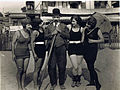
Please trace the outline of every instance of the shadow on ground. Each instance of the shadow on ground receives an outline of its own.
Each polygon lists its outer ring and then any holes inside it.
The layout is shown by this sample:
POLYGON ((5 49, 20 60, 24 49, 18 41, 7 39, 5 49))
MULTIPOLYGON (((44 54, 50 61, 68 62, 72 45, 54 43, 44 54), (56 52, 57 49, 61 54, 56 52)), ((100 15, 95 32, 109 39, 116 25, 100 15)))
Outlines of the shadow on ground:
MULTIPOLYGON (((43 71, 42 71, 38 80, 38 83, 40 87, 41 87, 43 80, 46 79, 48 75, 48 72, 46 68, 45 72, 43 71), (43 79, 41 82, 41 76, 43 79)), ((27 87, 27 85, 28 85, 32 82, 33 78, 33 72, 31 72, 27 74, 25 82, 25 87, 27 87)), ((82 71, 82 76, 83 76, 85 80, 89 81, 90 80, 89 73, 88 69, 87 68, 83 68, 82 71)), ((72 66, 71 68, 67 68, 66 71, 66 79, 67 77, 68 75, 71 79, 71 81, 73 76, 72 71, 72 66)), ((48 84, 47 83, 46 88, 50 83, 49 81, 48 84)), ((58 74, 57 73, 57 75, 58 75, 58 74)))

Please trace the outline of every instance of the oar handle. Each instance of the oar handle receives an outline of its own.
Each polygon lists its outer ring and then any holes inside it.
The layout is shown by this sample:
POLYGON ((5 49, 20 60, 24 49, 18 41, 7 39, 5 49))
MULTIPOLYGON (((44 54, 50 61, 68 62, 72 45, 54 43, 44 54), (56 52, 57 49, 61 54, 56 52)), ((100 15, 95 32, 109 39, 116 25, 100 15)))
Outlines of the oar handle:
POLYGON ((44 70, 47 65, 50 58, 51 54, 54 44, 56 38, 56 34, 53 38, 49 52, 50 53, 45 53, 49 55, 47 56, 49 57, 45 58, 44 63, 41 70, 44 70))

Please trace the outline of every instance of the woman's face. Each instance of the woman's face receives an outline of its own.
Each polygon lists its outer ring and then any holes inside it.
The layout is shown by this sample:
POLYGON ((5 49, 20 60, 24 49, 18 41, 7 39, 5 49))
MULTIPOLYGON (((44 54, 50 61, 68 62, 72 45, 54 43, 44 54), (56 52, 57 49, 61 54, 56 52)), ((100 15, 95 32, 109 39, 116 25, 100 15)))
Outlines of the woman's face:
POLYGON ((32 27, 30 24, 27 24, 26 27, 26 29, 30 31, 32 27))
POLYGON ((72 24, 73 26, 77 25, 77 21, 73 18, 72 20, 72 24))
POLYGON ((91 18, 87 23, 87 24, 91 30, 92 29, 96 26, 96 20, 93 18, 91 18))

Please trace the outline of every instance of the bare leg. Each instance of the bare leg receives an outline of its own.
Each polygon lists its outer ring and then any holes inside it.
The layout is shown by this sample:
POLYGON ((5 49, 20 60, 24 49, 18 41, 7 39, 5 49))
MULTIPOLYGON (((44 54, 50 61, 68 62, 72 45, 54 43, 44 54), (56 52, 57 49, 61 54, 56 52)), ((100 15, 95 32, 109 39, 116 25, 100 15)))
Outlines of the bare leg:
POLYGON ((26 89, 24 85, 26 77, 26 73, 28 66, 29 62, 29 58, 25 58, 24 61, 24 70, 22 76, 22 84, 23 90, 27 90, 26 89))
POLYGON ((83 56, 81 55, 79 56, 77 56, 78 64, 77 62, 78 66, 78 75, 81 75, 82 73, 82 66, 81 65, 83 60, 83 56))
POLYGON ((75 55, 71 55, 70 58, 71 58, 71 62, 73 66, 73 72, 72 70, 73 75, 77 75, 77 68, 78 68, 77 64, 78 66, 77 61, 77 56, 75 55))
POLYGON ((82 71, 82 66, 81 65, 83 60, 83 56, 79 55, 78 57, 77 55, 77 62, 78 60, 77 65, 78 63, 77 67, 78 65, 77 74, 77 82, 76 86, 79 87, 81 83, 80 84, 82 71))
POLYGON ((16 75, 18 86, 18 90, 23 90, 22 85, 22 79, 23 67, 23 59, 16 59, 15 63, 16 61, 17 70, 18 70, 16 75))
POLYGON ((33 78, 34 86, 35 90, 37 88, 38 82, 39 73, 41 69, 42 65, 42 60, 44 59, 40 58, 39 57, 38 61, 35 62, 35 66, 33 78))
POLYGON ((72 79, 73 81, 71 86, 74 87, 76 86, 77 72, 78 74, 77 70, 78 66, 77 61, 77 56, 75 55, 71 55, 70 57, 72 65, 73 65, 73 71, 72 69, 73 77, 72 79))

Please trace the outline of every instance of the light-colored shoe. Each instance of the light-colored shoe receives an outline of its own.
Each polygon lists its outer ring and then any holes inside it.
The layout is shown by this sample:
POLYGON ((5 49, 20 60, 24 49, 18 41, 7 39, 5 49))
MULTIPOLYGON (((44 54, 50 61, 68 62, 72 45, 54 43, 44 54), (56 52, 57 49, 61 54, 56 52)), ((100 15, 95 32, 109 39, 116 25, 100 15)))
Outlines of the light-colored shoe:
POLYGON ((79 82, 78 82, 76 83, 76 87, 78 87, 82 84, 79 82))
POLYGON ((75 87, 76 86, 76 82, 74 80, 71 85, 71 87, 75 87))
POLYGON ((66 88, 64 85, 60 85, 61 90, 67 89, 66 88))

